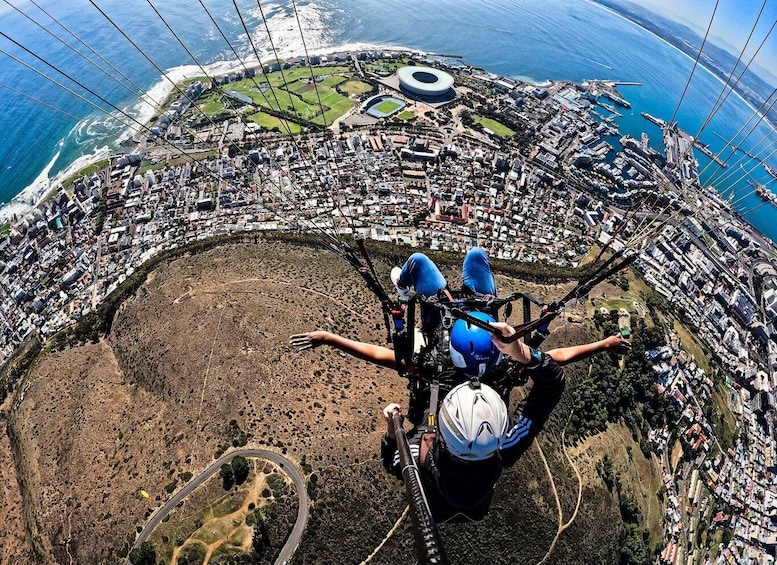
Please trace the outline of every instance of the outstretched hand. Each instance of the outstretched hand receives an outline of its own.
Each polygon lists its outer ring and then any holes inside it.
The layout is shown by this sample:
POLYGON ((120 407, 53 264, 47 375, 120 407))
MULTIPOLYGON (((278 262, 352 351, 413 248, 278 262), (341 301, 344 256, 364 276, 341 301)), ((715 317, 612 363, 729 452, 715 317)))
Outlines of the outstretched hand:
POLYGON ((289 344, 302 351, 315 348, 324 343, 326 336, 328 332, 318 330, 301 334, 297 334, 290 336, 289 344))
POLYGON ((604 339, 604 350, 615 353, 623 354, 628 352, 631 348, 631 343, 626 339, 619 335, 613 335, 615 336, 610 336, 604 339))

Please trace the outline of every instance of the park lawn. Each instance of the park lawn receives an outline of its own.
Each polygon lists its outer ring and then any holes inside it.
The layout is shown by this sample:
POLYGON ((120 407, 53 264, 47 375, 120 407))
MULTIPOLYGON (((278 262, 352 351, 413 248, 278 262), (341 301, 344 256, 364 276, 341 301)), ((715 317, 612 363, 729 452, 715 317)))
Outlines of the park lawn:
POLYGON ((366 71, 373 72, 393 72, 402 67, 406 66, 410 58, 404 57, 397 59, 382 59, 368 63, 364 63, 360 66, 366 71))
POLYGON ((408 121, 415 119, 416 117, 415 113, 407 110, 403 110, 405 111, 400 112, 397 116, 398 119, 408 121))
POLYGON ((633 311, 633 302, 629 299, 611 299, 604 301, 603 306, 609 311, 618 310, 623 309, 629 312, 633 311))
POLYGON ((318 124, 324 125, 324 118, 327 126, 331 125, 335 120, 342 116, 345 112, 338 108, 331 108, 325 111, 323 120, 321 114, 315 117, 312 121, 318 124))
POLYGON ((263 112, 260 112, 247 116, 247 119, 269 130, 276 128, 282 133, 287 134, 295 134, 299 133, 303 130, 300 125, 292 121, 282 121, 276 117, 263 112), (290 130, 290 133, 286 126, 287 124, 290 130))
POLYGON ((321 105, 330 108, 340 107, 342 112, 347 111, 353 105, 353 101, 349 98, 340 94, 335 90, 325 86, 319 85, 318 91, 312 89, 306 92, 301 95, 304 101, 317 107, 319 106, 319 97, 321 105))
POLYGON ((651 294, 652 290, 631 268, 628 274, 630 293, 644 306, 647 296, 651 294))
POLYGON ((302 81, 296 81, 288 85, 287 90, 303 96, 305 92, 316 90, 312 84, 302 81))
POLYGON ((224 111, 225 107, 223 103, 219 100, 214 98, 207 100, 202 104, 201 103, 198 107, 201 112, 207 116, 213 116, 218 114, 223 111, 224 111))
MULTIPOLYGON (((319 97, 321 100, 321 104, 328 106, 327 100, 332 98, 331 93, 335 92, 319 83, 317 90, 312 87, 304 92, 300 93, 301 98, 308 104, 318 107, 319 103, 319 97)), ((335 93, 337 98, 342 96, 336 93, 335 93)))
POLYGON ((296 95, 284 90, 275 88, 273 91, 263 95, 257 90, 248 93, 257 105, 267 108, 292 114, 306 120, 311 120, 318 113, 318 107, 307 103, 296 95))
POLYGON ((354 103, 352 99, 341 95, 335 91, 330 91, 326 96, 322 96, 322 103, 331 109, 337 111, 341 115, 349 110, 353 107, 354 103))
POLYGON ((101 170, 110 164, 110 159, 103 159, 103 160, 88 166, 82 169, 73 175, 64 180, 62 184, 64 188, 68 188, 71 185, 78 179, 82 177, 87 177, 96 172, 101 170))
POLYGON ((181 84, 183 85, 183 89, 198 81, 202 82, 204 84, 210 82, 211 78, 203 75, 204 76, 197 76, 189 78, 184 79, 181 84))
POLYGON ((249 79, 233 83, 232 90, 243 93, 251 98, 256 105, 271 109, 295 114, 305 119, 310 119, 315 115, 315 111, 311 110, 307 104, 294 93, 296 89, 307 87, 308 85, 298 82, 289 85, 289 90, 285 90, 281 84, 269 86, 263 85, 259 81, 259 88, 249 79), (260 90, 262 86, 268 86, 264 91, 260 90))
POLYGON ((378 74, 385 73, 390 73, 391 71, 390 67, 386 64, 374 63, 369 64, 363 64, 362 68, 365 72, 378 74))
MULTIPOLYGON (((306 78, 310 78, 311 74, 311 70, 307 67, 301 68, 293 68, 280 71, 275 71, 263 76, 275 87, 282 86, 306 78)), ((339 66, 331 67, 327 66, 325 67, 312 67, 314 76, 341 74, 352 73, 351 67, 343 66, 339 66)))
POLYGON ((500 123, 492 119, 476 115, 474 117, 475 121, 491 131, 496 135, 500 137, 510 137, 514 135, 515 131, 500 123))
POLYGON ((355 94, 361 94, 369 92, 372 90, 372 86, 369 84, 361 81, 355 80, 349 80, 340 86, 340 89, 345 92, 352 95, 355 94))
POLYGON ((712 390, 712 399, 717 411, 722 429, 716 430, 720 435, 718 439, 724 447, 730 447, 734 445, 734 440, 737 430, 737 424, 735 415, 732 412, 727 399, 729 395, 726 385, 716 382, 712 390))
POLYGON ((709 374, 710 370, 708 357, 697 340, 680 322, 675 320, 674 323, 674 330, 679 337, 685 351, 692 355, 697 365, 704 370, 706 374, 709 374))
MULTIPOLYGON (((598 243, 594 243, 591 247, 586 255, 579 260, 578 266, 581 267, 585 265, 593 262, 599 255, 601 248, 598 243)), ((608 258, 610 254, 609 254, 603 258, 605 259, 608 258)))
POLYGON ((333 88, 338 85, 349 80, 345 77, 340 75, 332 75, 327 77, 320 83, 328 87, 333 88))
MULTIPOLYGON (((326 93, 320 91, 321 99, 321 103, 325 109, 324 114, 324 118, 326 121, 326 125, 329 125, 335 120, 343 115, 351 109, 354 104, 353 100, 347 97, 341 95, 335 91, 327 89, 326 93)), ((316 123, 323 125, 323 120, 320 113, 312 119, 316 123)), ((315 103, 311 102, 315 108, 319 108, 317 100, 315 103)))

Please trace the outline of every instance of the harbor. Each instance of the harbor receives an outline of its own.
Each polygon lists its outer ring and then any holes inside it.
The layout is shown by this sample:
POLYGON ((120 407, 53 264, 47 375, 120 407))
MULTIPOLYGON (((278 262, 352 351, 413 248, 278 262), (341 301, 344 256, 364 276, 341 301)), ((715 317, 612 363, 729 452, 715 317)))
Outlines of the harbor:
MULTIPOLYGON (((693 146, 723 169, 728 167, 727 163, 722 160, 710 149, 708 144, 702 142, 689 134, 685 132, 679 132, 688 139, 693 140, 693 146)), ((646 112, 641 112, 640 115, 647 120, 663 130, 668 126, 667 122, 646 112)))

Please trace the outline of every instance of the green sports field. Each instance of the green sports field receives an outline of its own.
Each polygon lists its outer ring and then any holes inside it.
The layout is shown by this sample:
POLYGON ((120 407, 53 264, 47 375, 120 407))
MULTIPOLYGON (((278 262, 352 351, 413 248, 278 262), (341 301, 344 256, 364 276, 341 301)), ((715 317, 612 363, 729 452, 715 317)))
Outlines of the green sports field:
MULTIPOLYGON (((312 69, 305 67, 295 67, 266 74, 257 73, 255 77, 246 78, 230 84, 229 88, 250 98, 256 111, 248 118, 269 129, 277 127, 284 132, 286 128, 283 121, 260 111, 264 108, 283 113, 289 118, 292 133, 300 132, 300 126, 294 120, 306 120, 319 124, 328 126, 351 109, 356 102, 348 94, 368 92, 372 89, 371 85, 352 79, 353 67, 339 64, 338 66, 317 66, 312 69), (321 81, 313 84, 312 77, 322 77, 321 81), (345 94, 338 93, 338 88, 342 88, 345 94)), ((226 110, 219 92, 213 92, 208 96, 199 101, 199 110, 207 116, 220 114, 226 110)), ((208 77, 198 77, 206 81, 208 77)))
POLYGON ((390 100, 385 100, 374 106, 375 110, 384 114, 388 115, 400 108, 401 106, 400 104, 394 101, 390 100))

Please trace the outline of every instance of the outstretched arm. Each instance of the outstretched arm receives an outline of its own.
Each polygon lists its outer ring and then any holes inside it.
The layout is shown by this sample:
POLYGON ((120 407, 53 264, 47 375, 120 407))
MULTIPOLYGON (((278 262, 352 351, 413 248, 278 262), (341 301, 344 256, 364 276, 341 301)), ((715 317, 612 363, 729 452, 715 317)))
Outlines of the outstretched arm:
POLYGON ((583 360, 596 354, 602 352, 607 351, 615 353, 625 353, 630 349, 631 345, 629 341, 620 336, 611 336, 599 341, 581 345, 554 349, 547 352, 558 364, 563 365, 583 360))
POLYGON ((319 330, 290 336, 290 344, 302 351, 315 348, 322 345, 333 347, 355 357, 388 368, 395 368, 395 355, 393 350, 385 347, 349 339, 327 331, 319 330))

